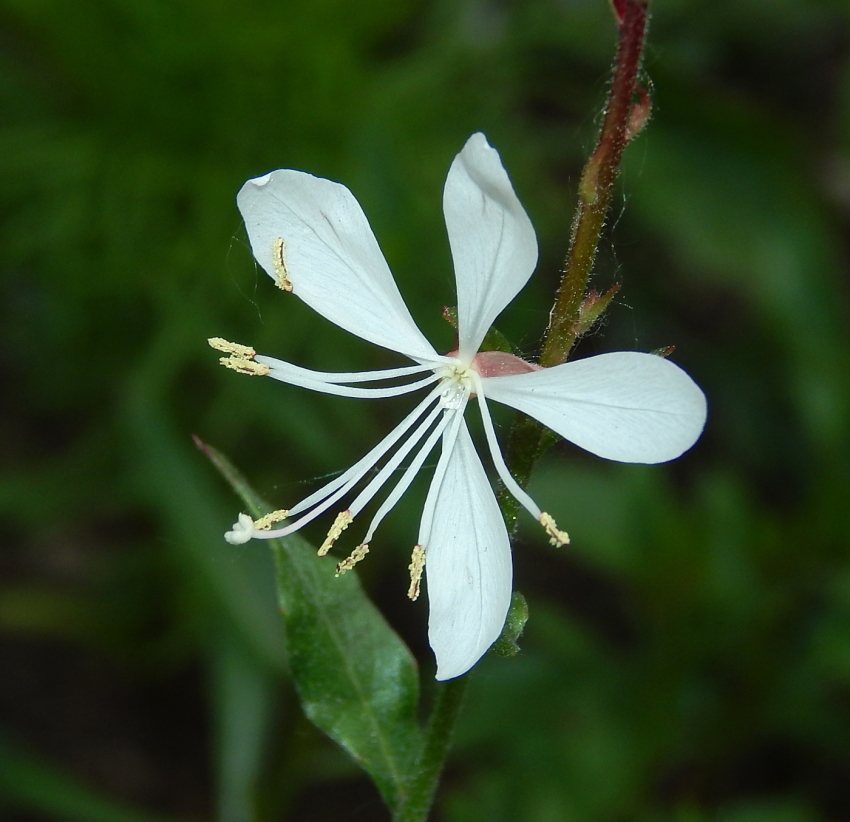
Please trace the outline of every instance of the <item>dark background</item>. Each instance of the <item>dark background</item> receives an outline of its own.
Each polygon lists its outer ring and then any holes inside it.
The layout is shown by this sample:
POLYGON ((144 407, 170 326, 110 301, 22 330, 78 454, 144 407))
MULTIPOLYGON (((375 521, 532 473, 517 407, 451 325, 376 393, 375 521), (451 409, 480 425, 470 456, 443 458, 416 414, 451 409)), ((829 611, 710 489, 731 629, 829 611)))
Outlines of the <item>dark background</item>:
MULTIPOLYGON (((439 201, 446 169, 471 132, 482 129, 497 147, 538 232, 542 257, 535 277, 498 325, 530 357, 543 332, 567 241, 578 173, 595 137, 617 33, 605 0, 75 0, 1 0, 0 22, 0 818, 12 822, 190 820, 385 820, 378 797, 362 773, 301 717, 287 673, 268 559, 262 545, 227 547, 220 538, 241 507, 191 443, 192 432, 227 452, 274 504, 291 504, 325 474, 348 466, 398 420, 406 403, 334 399, 223 371, 204 340, 218 334, 321 371, 390 367, 398 358, 353 339, 281 293, 252 263, 234 197, 245 178, 286 166, 343 181, 362 203, 416 318, 438 348, 449 349, 453 335, 439 313, 455 296, 439 201)), ((847 273, 850 214, 850 7, 839 0, 658 0, 644 66, 655 109, 647 131, 629 147, 594 286, 624 285, 602 328, 583 342, 579 354, 676 345, 674 357, 704 387, 711 407, 707 431, 693 451, 667 467, 605 464, 561 443, 541 465, 531 491, 572 535, 573 545, 557 551, 529 524, 515 548, 518 584, 532 613, 519 658, 485 660, 477 671, 434 819, 449 822, 804 822, 850 819, 850 370, 847 273)), ((424 491, 419 484, 384 523, 359 573, 431 676, 424 601, 408 604, 406 567, 424 491)))

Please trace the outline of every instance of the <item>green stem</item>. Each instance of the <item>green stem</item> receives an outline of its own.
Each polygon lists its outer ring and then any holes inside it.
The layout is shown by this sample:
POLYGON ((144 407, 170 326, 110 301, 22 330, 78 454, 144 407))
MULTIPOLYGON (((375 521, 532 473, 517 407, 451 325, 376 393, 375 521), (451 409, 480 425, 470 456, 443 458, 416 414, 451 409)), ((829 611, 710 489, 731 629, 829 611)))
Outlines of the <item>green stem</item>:
POLYGON ((425 822, 431 808, 444 764, 449 750, 452 736, 469 678, 468 674, 438 685, 434 704, 426 731, 421 751, 407 786, 406 796, 393 815, 393 822, 425 822))

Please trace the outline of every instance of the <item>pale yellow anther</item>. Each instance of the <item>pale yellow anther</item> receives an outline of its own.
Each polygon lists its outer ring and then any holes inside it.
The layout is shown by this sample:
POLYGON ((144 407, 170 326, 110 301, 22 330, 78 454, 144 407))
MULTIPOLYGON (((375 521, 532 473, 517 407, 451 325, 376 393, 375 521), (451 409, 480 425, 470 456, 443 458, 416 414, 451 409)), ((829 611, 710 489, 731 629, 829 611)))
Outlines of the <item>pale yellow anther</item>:
POLYGON ((267 365, 255 362, 253 358, 257 355, 253 348, 239 344, 230 342, 221 338, 211 338, 207 340, 211 347, 230 356, 220 358, 220 364, 237 372, 250 375, 264 376, 270 374, 270 369, 267 365))
POLYGON ((352 569, 353 567, 369 553, 369 545, 364 543, 356 547, 349 557, 344 560, 337 565, 337 570, 336 575, 337 577, 352 569))
POLYGON ((425 563, 425 548, 418 544, 414 546, 409 567, 411 581, 407 596, 414 602, 418 597, 420 592, 420 585, 425 563))
POLYGON ((284 520, 289 517, 289 511, 285 509, 279 509, 263 516, 254 522, 254 528, 257 530, 269 530, 273 524, 275 524, 284 520))
POLYGON ((214 337, 208 339, 208 344, 214 349, 230 355, 245 359, 251 359, 256 355, 256 351, 252 347, 230 342, 221 338, 214 337))
POLYGON ((559 530, 555 521, 547 512, 541 512, 539 519, 540 524, 543 526, 550 538, 550 545, 558 547, 569 544, 570 540, 568 534, 564 531, 559 530))
POLYGON ((318 551, 318 556, 325 556, 344 530, 352 523, 353 517, 350 511, 346 510, 338 514, 324 541, 318 551))
POLYGON ((265 376, 269 374, 270 370, 269 366, 254 361, 249 359, 244 359, 233 356, 229 357, 224 357, 219 360, 220 364, 239 373, 255 376, 265 376))
POLYGON ((289 276, 285 261, 285 241, 281 238, 275 238, 273 248, 273 261, 275 272, 277 279, 277 286, 282 290, 289 292, 293 291, 293 286, 289 276))

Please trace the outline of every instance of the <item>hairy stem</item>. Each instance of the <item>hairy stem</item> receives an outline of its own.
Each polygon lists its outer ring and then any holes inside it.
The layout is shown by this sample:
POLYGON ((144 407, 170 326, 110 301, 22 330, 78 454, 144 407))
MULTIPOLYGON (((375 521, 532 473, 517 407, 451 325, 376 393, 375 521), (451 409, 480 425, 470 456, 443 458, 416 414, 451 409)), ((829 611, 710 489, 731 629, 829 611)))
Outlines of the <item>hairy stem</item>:
MULTIPOLYGON (((565 361, 581 333, 589 327, 590 313, 606 307, 617 287, 603 296, 605 306, 586 298, 588 285, 605 221, 610 208, 614 186, 625 145, 643 124, 648 113, 648 100, 641 92, 641 107, 634 104, 648 18, 648 0, 614 0, 613 4, 619 27, 619 39, 613 74, 598 142, 583 170, 578 191, 578 202, 572 225, 570 244, 561 280, 544 339, 539 363, 547 368, 565 361)), ((536 463, 557 438, 535 421, 519 413, 512 429, 507 451, 507 463, 520 485, 526 486, 536 463)), ((520 507, 509 493, 500 493, 500 502, 509 525, 514 525, 520 507)))
POLYGON ((620 18, 618 47, 613 75, 598 143, 584 168, 579 185, 577 209, 573 220, 570 244, 561 281, 544 340, 540 364, 549 368, 566 360, 577 338, 580 327, 581 311, 604 224, 610 207, 614 185, 624 149, 631 136, 630 127, 635 109, 634 101, 648 15, 647 0, 625 0, 616 6, 620 18))
POLYGON ((426 822, 450 746, 451 739, 469 678, 469 674, 438 684, 435 700, 419 756, 407 785, 406 796, 393 815, 393 822, 426 822))

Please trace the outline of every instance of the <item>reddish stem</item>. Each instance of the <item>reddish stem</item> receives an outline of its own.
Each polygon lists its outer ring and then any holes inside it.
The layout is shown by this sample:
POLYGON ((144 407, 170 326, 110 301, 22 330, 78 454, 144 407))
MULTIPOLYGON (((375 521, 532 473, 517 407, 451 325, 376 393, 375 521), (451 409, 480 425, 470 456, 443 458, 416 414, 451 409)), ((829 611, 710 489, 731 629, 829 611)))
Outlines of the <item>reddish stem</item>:
MULTIPOLYGON (((634 102, 648 15, 648 0, 611 0, 619 26, 619 40, 613 76, 598 143, 583 172, 579 189, 579 201, 573 222, 570 246, 563 275, 544 341, 540 364, 549 367, 565 362, 578 336, 589 326, 586 312, 593 306, 585 303, 588 283, 624 148, 648 117, 649 107, 648 97, 643 93, 636 108, 634 102)), ((509 468, 520 484, 525 486, 537 461, 557 437, 532 419, 519 414, 512 430, 507 455, 509 468)), ((511 495, 502 489, 500 501, 505 518, 512 530, 516 520, 519 506, 511 495)), ((616 292, 616 286, 600 298, 609 302, 616 292)))
POLYGON ((545 338, 540 364, 549 367, 565 361, 577 338, 578 320, 605 220, 608 213, 623 151, 631 136, 629 129, 633 117, 635 96, 648 16, 648 0, 616 0, 614 7, 619 23, 619 40, 613 76, 598 142, 582 173, 577 210, 573 221, 570 245, 561 282, 545 338))

